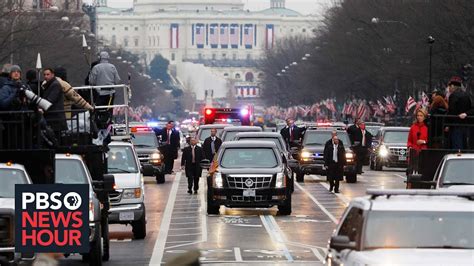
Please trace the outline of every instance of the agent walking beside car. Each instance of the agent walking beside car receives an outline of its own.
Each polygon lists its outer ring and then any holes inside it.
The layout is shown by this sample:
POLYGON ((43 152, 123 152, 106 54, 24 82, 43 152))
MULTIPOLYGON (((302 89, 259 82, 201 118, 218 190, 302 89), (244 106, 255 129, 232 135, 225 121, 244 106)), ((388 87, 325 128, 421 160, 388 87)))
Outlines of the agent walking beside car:
POLYGON ((179 133, 174 127, 174 121, 169 121, 166 126, 166 128, 162 130, 161 135, 161 140, 163 145, 160 151, 164 154, 165 172, 167 174, 172 174, 173 169, 174 161, 178 156, 178 150, 180 147, 180 138, 179 133))
POLYGON ((196 195, 199 188, 199 178, 201 177, 202 169, 200 165, 201 160, 203 160, 204 156, 203 149, 197 145, 197 141, 195 138, 191 138, 190 143, 191 145, 184 148, 181 160, 181 168, 185 170, 186 177, 188 178, 188 193, 192 195, 193 188, 196 195))
POLYGON ((362 169, 363 165, 367 158, 369 149, 372 145, 372 139, 373 137, 371 133, 367 130, 366 131, 365 123, 361 122, 358 128, 360 132, 356 132, 356 135, 361 138, 357 145, 355 145, 354 150, 356 154, 356 163, 357 171, 358 175, 363 173, 362 169))
POLYGON ((324 158, 325 166, 327 169, 327 178, 329 182, 330 186, 329 191, 333 191, 334 188, 334 193, 339 193, 339 181, 343 180, 344 172, 344 165, 346 161, 345 153, 345 149, 343 143, 338 139, 337 135, 333 135, 332 139, 327 141, 325 145, 324 152, 324 158))

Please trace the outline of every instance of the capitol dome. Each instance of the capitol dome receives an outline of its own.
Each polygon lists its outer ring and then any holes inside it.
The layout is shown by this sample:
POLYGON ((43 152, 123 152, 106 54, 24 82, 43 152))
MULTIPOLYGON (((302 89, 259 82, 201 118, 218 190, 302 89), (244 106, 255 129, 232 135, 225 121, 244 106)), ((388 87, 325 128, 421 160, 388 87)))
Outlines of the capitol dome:
POLYGON ((228 11, 243 10, 244 5, 242 0, 134 0, 134 11, 137 13, 152 13, 168 11, 192 11, 201 10, 199 11, 207 10, 224 11, 228 11))

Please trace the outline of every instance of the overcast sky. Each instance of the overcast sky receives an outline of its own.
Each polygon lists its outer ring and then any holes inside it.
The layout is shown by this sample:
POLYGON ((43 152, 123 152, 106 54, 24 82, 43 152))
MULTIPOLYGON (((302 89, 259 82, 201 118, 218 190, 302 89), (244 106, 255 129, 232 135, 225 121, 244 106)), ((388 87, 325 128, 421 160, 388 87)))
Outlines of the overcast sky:
MULTIPOLYGON (((286 0, 286 8, 293 9, 303 14, 317 13, 318 14, 333 1, 330 0, 286 0)), ((270 0, 243 0, 247 8, 251 10, 259 10, 267 8, 270 6, 270 0)), ((108 5, 112 7, 131 7, 133 3, 133 0, 108 0, 108 5)))

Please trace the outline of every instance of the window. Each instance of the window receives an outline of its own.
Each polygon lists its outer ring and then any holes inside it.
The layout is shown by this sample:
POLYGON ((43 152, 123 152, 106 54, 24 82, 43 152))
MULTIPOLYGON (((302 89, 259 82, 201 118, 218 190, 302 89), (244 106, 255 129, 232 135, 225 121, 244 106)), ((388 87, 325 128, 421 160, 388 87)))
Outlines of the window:
MULTIPOLYGON (((255 168, 272 168, 278 166, 278 161, 272 148, 229 148, 224 151, 220 164, 224 168, 244 168, 248 167, 255 168)), ((227 132, 226 136, 224 141, 231 140, 239 132, 235 131, 231 132, 227 132), (228 137, 227 135, 232 135, 228 137)))
POLYGON ((112 30, 115 31, 115 27, 112 27, 112 30))
POLYGON ((245 81, 249 82, 253 82, 254 80, 254 76, 252 72, 247 72, 245 75, 245 81))
POLYGON ((216 54, 212 54, 212 60, 216 60, 216 54))
POLYGON ((171 56, 171 61, 175 61, 175 53, 172 53, 171 56))
POLYGON ((228 73, 224 73, 224 77, 228 78, 227 77, 230 75, 228 73))
POLYGON ((202 53, 199 53, 198 55, 198 59, 201 60, 203 57, 202 53))
POLYGON ((148 38, 149 43, 148 41, 150 47, 152 44, 152 42, 151 37, 148 37, 148 38))
POLYGON ((223 59, 226 59, 226 53, 223 53, 222 56, 223 59))
POLYGON ((140 29, 137 27, 134 28, 136 32, 137 31, 140 29))
POLYGON ((128 27, 124 27, 124 30, 127 31, 128 31, 128 27))
POLYGON ((111 42, 112 46, 115 46, 116 44, 116 36, 114 35, 112 35, 111 42))
POLYGON ((134 43, 135 47, 138 47, 139 45, 139 40, 138 39, 134 39, 134 43))
POLYGON ((126 37, 124 40, 124 46, 127 47, 128 47, 128 40, 126 37))
POLYGON ((247 54, 246 58, 248 59, 246 60, 251 60, 252 58, 251 54, 247 54))
POLYGON ((258 75, 258 79, 261 80, 264 78, 264 74, 263 73, 259 73, 258 75))
POLYGON ((302 32, 305 33, 306 31, 305 27, 304 29, 303 27, 302 32))
POLYGON ((153 46, 156 46, 156 39, 157 38, 153 37, 153 46))
POLYGON ((338 233, 341 237, 341 235, 348 236, 351 242, 354 242, 359 243, 360 241, 362 230, 364 218, 363 215, 363 210, 355 207, 352 207, 347 214, 347 215, 344 220, 338 233))
POLYGON ((103 30, 103 27, 100 27, 100 30, 103 30))
POLYGON ((232 60, 237 60, 237 54, 233 54, 232 58, 234 59, 232 60))
POLYGON ((293 34, 294 30, 293 27, 292 29, 291 27, 290 32, 292 32, 293 34))
POLYGON ((242 76, 238 73, 236 74, 235 75, 235 79, 240 79, 241 77, 242 76))

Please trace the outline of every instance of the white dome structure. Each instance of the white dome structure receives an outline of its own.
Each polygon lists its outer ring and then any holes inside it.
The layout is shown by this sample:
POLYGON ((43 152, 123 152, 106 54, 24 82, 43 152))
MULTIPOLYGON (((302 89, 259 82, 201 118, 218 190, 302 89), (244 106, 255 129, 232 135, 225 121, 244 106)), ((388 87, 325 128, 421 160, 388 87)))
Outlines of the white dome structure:
POLYGON ((134 5, 134 11, 137 13, 151 13, 171 11, 206 11, 210 10, 219 11, 243 10, 244 4, 241 0, 135 0, 134 5))

